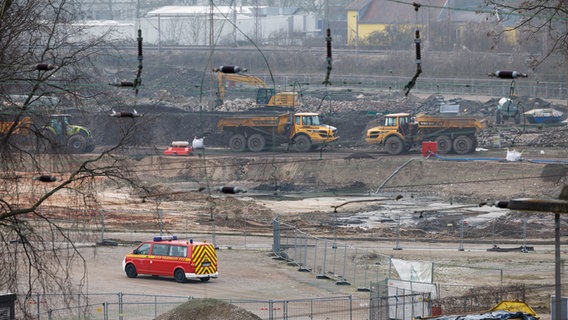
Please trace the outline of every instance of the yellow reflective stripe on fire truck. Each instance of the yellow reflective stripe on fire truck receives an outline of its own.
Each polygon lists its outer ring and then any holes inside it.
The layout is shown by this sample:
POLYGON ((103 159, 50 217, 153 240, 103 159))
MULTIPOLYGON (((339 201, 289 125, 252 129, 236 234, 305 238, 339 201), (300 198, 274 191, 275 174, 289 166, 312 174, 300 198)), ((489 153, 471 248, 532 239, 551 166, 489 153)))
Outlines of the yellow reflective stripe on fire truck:
POLYGON ((138 258, 151 259, 155 259, 159 258, 159 260, 168 260, 177 261, 190 262, 191 260, 192 259, 182 257, 166 256, 145 255, 128 254, 127 257, 132 258, 138 258))
POLYGON ((192 259, 195 266, 195 273, 199 275, 200 274, 212 274, 216 273, 217 269, 217 261, 215 249, 213 245, 200 245, 193 247, 192 255, 192 259))

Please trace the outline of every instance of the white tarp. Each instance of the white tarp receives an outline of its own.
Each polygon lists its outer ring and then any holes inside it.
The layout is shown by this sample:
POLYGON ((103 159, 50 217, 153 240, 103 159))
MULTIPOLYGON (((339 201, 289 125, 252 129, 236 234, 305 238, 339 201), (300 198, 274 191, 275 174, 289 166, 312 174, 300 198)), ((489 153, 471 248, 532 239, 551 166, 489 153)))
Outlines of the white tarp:
POLYGON ((408 261, 396 259, 392 259, 392 262, 395 268, 399 275, 401 280, 421 282, 428 283, 432 282, 432 272, 433 267, 431 262, 426 262, 408 261))

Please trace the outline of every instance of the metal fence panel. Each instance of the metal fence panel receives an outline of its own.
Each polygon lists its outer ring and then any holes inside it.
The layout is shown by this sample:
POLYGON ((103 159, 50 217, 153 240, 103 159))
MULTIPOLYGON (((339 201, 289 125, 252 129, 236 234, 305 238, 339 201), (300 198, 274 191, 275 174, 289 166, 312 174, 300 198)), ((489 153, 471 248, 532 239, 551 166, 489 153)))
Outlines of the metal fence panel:
MULTIPOLYGON (((117 319, 121 320, 134 319, 154 319, 160 315, 173 309, 185 302, 194 298, 185 296, 146 295, 140 294, 128 294, 119 292, 112 294, 94 294, 75 296, 56 294, 46 295, 38 294, 34 295, 32 301, 42 301, 42 306, 38 308, 36 303, 29 303, 32 308, 31 313, 37 319, 89 319, 98 320, 117 319), (63 301, 72 302, 70 307, 54 308, 48 308, 57 304, 64 305, 63 301)), ((359 320, 368 319, 369 302, 365 299, 354 299, 350 296, 336 296, 334 297, 314 298, 290 300, 268 300, 264 301, 252 300, 231 300, 227 302, 251 312, 263 319, 272 320, 304 319, 339 320, 359 320)))
POLYGON ((367 248, 363 249, 349 246, 345 243, 329 239, 313 237, 289 225, 279 223, 279 234, 275 234, 274 250, 276 255, 298 265, 300 271, 312 272, 318 279, 334 279, 338 285, 352 285, 360 291, 369 291, 369 285, 371 281, 379 281, 389 277, 390 271, 390 257, 373 251, 367 248))

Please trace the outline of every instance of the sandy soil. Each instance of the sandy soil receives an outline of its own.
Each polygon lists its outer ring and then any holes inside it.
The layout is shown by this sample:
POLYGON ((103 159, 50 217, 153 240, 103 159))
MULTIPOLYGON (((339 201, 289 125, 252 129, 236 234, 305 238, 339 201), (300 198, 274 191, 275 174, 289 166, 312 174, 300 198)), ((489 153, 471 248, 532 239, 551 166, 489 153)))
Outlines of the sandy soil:
MULTIPOLYGON (((206 283, 194 282, 180 284, 169 278, 155 278, 148 276, 141 276, 135 279, 127 278, 120 266, 121 260, 135 245, 129 245, 114 247, 94 247, 80 249, 88 263, 88 293, 114 293, 189 296, 200 298, 259 300, 283 300, 350 295, 364 303, 369 299, 369 293, 357 291, 353 286, 337 286, 334 281, 318 279, 314 273, 299 272, 297 267, 274 258, 269 249, 271 238, 249 236, 247 247, 234 247, 235 242, 242 243, 242 239, 217 235, 220 277, 206 283)), ((450 265, 473 265, 486 270, 481 272, 451 274, 452 267, 448 271, 436 270, 440 274, 445 274, 444 283, 466 283, 478 285, 506 285, 524 283, 532 290, 538 290, 540 298, 529 292, 529 304, 547 320, 549 296, 554 279, 553 263, 554 259, 553 245, 537 245, 535 251, 526 254, 512 253, 487 253, 487 245, 466 244, 465 251, 457 251, 457 243, 426 243, 418 241, 401 241, 402 250, 393 250, 393 241, 388 241, 368 243, 360 241, 353 244, 362 247, 371 245, 382 254, 391 255, 395 258, 417 261, 433 261, 439 266, 450 265), (499 278, 499 270, 504 272, 504 278, 499 278)), ((111 234, 116 238, 134 238, 130 235, 111 234)), ((143 239, 151 235, 138 234, 135 238, 143 239)))
MULTIPOLYGON (((341 185, 352 186, 359 182, 376 186, 410 157, 397 157, 351 160, 330 156, 331 160, 301 166, 281 164, 278 169, 289 174, 279 181, 295 191, 276 195, 261 188, 269 171, 265 166, 251 164, 265 160, 241 158, 249 165, 234 170, 241 170, 238 180, 230 170, 210 169, 213 184, 246 185, 250 192, 239 194, 222 194, 212 188, 211 197, 202 191, 178 192, 183 189, 197 190, 204 181, 182 182, 174 178, 177 174, 192 178, 192 173, 181 173, 160 177, 145 172, 147 181, 159 187, 162 196, 158 202, 151 197, 143 201, 124 190, 103 193, 103 205, 108 208, 106 238, 117 240, 126 245, 81 249, 88 263, 88 292, 122 292, 148 294, 175 294, 225 299, 289 299, 346 295, 368 300, 368 293, 362 293, 349 286, 336 286, 333 281, 317 279, 314 274, 301 272, 286 262, 275 260, 271 254, 271 221, 277 215, 282 219, 321 237, 330 237, 333 231, 329 224, 333 216, 333 207, 349 202, 377 198, 367 192, 337 194, 332 191, 321 193, 326 181, 341 181, 341 185), (219 246, 220 278, 206 283, 179 284, 171 279, 156 279, 151 277, 127 278, 120 267, 121 260, 137 243, 157 233, 156 205, 165 212, 163 219, 166 232, 214 242, 219 246), (214 230, 209 219, 212 212, 216 217, 214 230), (129 212, 127 219, 114 211, 129 212), (118 232, 125 229, 137 231, 128 233, 118 232), (370 170, 378 165, 381 170, 370 170)), ((467 265, 489 271, 458 273, 440 270, 445 284, 492 285, 524 284, 528 287, 527 302, 546 318, 554 283, 554 252, 551 240, 553 227, 550 216, 506 212, 492 207, 459 209, 461 205, 472 207, 482 199, 499 199, 522 196, 558 194, 561 187, 560 181, 540 177, 547 165, 522 163, 448 162, 417 160, 399 172, 393 187, 378 196, 391 199, 400 192, 405 197, 400 200, 389 200, 387 204, 355 203, 337 208, 341 217, 354 220, 393 219, 393 213, 403 213, 402 250, 393 250, 395 223, 376 223, 363 228, 359 225, 342 225, 337 232, 341 239, 361 248, 372 248, 381 254, 413 261, 427 261, 442 265, 467 265), (517 245, 522 241, 523 219, 528 220, 527 243, 535 243, 535 251, 528 253, 487 253, 492 237, 501 245, 517 245), (464 251, 458 251, 459 230, 447 226, 457 223, 464 215, 475 229, 468 232, 464 251), (484 181, 480 183, 452 184, 455 177, 459 180, 484 181), (426 219, 416 219, 420 209, 428 213, 426 219), (503 270, 503 278, 494 270, 503 270), (410 189, 396 186, 414 185, 410 189), (498 232, 492 234, 496 224, 498 232)), ((155 158, 140 160, 152 163, 158 172, 168 172, 168 166, 176 167, 178 163, 155 158)), ((211 161, 218 164, 232 159, 220 160, 212 156, 211 161)))

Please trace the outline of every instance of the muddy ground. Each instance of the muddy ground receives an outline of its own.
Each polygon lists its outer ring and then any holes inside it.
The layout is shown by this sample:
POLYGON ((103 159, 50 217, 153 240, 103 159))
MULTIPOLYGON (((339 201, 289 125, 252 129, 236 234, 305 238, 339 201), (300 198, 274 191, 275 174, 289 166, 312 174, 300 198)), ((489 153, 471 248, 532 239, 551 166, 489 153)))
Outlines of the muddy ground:
MULTIPOLYGON (((505 270, 505 285, 526 285, 528 303, 546 318, 554 282, 552 241, 554 226, 550 213, 511 212, 489 206, 478 207, 478 203, 520 197, 556 198, 565 182, 565 165, 524 161, 447 161, 423 158, 419 153, 392 158, 376 151, 357 152, 357 158, 351 153, 330 152, 299 155, 282 155, 275 161, 271 155, 238 156, 212 148, 188 157, 172 157, 156 156, 133 157, 133 166, 153 192, 149 194, 136 194, 127 189, 101 191, 101 204, 105 209, 107 237, 127 244, 116 249, 99 249, 102 255, 90 260, 90 280, 112 279, 112 285, 104 285, 104 290, 119 291, 128 288, 128 292, 162 293, 173 289, 196 296, 235 299, 259 298, 288 299, 313 295, 356 294, 355 289, 316 280, 313 275, 298 273, 295 267, 272 260, 268 254, 271 246, 272 220, 276 217, 314 236, 330 239, 336 231, 339 239, 357 247, 370 248, 386 255, 413 261, 431 261, 442 264, 475 266, 482 268, 505 270), (186 235, 211 241, 212 234, 216 234, 220 250, 222 277, 206 287, 190 285, 181 288, 171 280, 160 282, 148 278, 128 279, 118 267, 121 257, 139 241, 162 229, 167 233, 186 235), (499 254, 485 252, 494 242, 503 247, 518 247, 523 241, 523 230, 526 230, 526 241, 537 249, 525 255, 517 252, 499 254), (392 199, 401 193, 402 199, 385 203, 355 203, 338 208, 339 225, 335 229, 333 208, 349 201, 383 198, 392 199), (459 225, 463 218, 467 221, 465 252, 456 250, 459 239, 459 225), (397 235, 397 214, 401 214, 402 225, 400 237, 403 250, 392 251, 397 235), (219 186, 237 186, 248 192, 231 194, 219 192, 219 186), (158 219, 158 209, 162 214, 162 220, 158 219)), ((488 286, 497 285, 498 277, 469 274, 448 274, 446 281, 488 286)), ((543 155, 539 150, 525 150, 523 154, 527 159, 566 159, 564 150, 546 149, 543 155)), ((505 149, 475 153, 476 157, 504 157, 505 149)), ((562 244, 566 241, 567 219, 561 218, 562 244)), ((103 289, 98 285, 90 285, 91 292, 103 289)))
MULTIPOLYGON (((389 156, 376 147, 365 145, 363 138, 366 127, 380 123, 382 112, 409 111, 435 111, 437 97, 420 97, 381 96, 376 94, 352 93, 349 99, 334 101, 331 108, 322 109, 325 122, 338 128, 341 140, 321 151, 303 154, 287 153, 235 154, 223 149, 226 139, 216 131, 216 120, 227 113, 173 103, 167 99, 135 105, 143 117, 119 119, 107 117, 111 108, 95 113, 77 114, 79 121, 92 128, 100 150, 116 143, 123 132, 132 128, 133 136, 120 151, 131 160, 131 167, 148 187, 149 193, 136 193, 128 189, 100 189, 101 205, 105 210, 106 232, 121 231, 133 232, 117 240, 141 240, 139 235, 156 233, 162 225, 168 233, 192 232, 211 235, 212 228, 219 233, 271 236, 272 220, 277 217, 313 235, 329 238, 334 232, 345 241, 356 241, 363 246, 375 245, 379 240, 391 243, 397 237, 395 213, 404 212, 401 240, 414 246, 426 245, 426 249, 404 250, 395 254, 404 259, 437 260, 460 264, 464 256, 440 254, 433 246, 457 241, 458 230, 447 226, 458 226, 464 217, 475 227, 466 233, 467 241, 487 246, 495 239, 502 245, 517 245, 521 242, 526 222, 526 239, 548 246, 531 257, 531 275, 540 270, 546 275, 531 278, 525 273, 519 276, 532 285, 543 283, 543 290, 536 290, 530 299, 543 313, 547 313, 552 274, 550 248, 554 227, 549 213, 494 211, 493 207, 485 205, 481 211, 471 209, 461 210, 460 206, 476 207, 481 203, 491 204, 496 200, 530 197, 556 199, 566 182, 568 137, 565 126, 542 127, 522 125, 490 126, 479 135, 480 145, 484 149, 461 159, 449 154, 448 159, 424 158, 418 150, 397 157, 389 156), (164 148, 173 140, 190 140, 194 137, 205 137, 205 149, 196 151, 188 157, 167 157, 162 155, 164 148), (352 200, 393 197, 404 195, 397 208, 378 203, 356 204, 342 207, 338 214, 340 225, 336 229, 332 208, 352 200), (507 148, 522 152, 522 161, 506 162, 507 148), (248 192, 224 193, 219 191, 222 186, 237 187, 248 192), (165 212, 163 220, 159 221, 157 212, 165 212), (545 272, 538 261, 546 261, 545 272), (404 205, 413 209, 403 211, 404 205)), ((247 269, 245 277, 266 289, 275 278, 257 277, 254 260, 249 267, 236 270, 227 268, 222 271, 230 276, 223 279, 234 295, 250 296, 249 285, 240 283, 237 276, 247 269)), ((492 121, 495 100, 462 101, 469 113, 492 121)), ((484 253, 477 252, 468 258, 488 266, 496 265, 514 268, 526 258, 504 254, 501 261, 486 257, 484 253)), ((301 280, 281 293, 293 296, 314 287, 308 282, 301 280)), ((562 238, 565 243, 568 221, 562 217, 562 238)), ((313 96, 308 111, 317 109, 319 99, 313 96)), ((539 100, 526 99, 534 106, 548 104, 539 100)), ((122 252, 109 258, 109 263, 120 260, 122 252)), ((125 275, 114 269, 110 274, 118 279, 125 275)), ((50 203, 55 206, 60 199, 56 197, 50 203)), ((555 108, 564 111, 562 105, 552 104, 555 108)))

